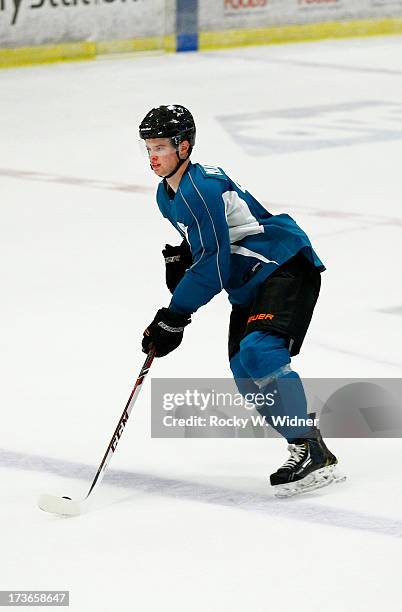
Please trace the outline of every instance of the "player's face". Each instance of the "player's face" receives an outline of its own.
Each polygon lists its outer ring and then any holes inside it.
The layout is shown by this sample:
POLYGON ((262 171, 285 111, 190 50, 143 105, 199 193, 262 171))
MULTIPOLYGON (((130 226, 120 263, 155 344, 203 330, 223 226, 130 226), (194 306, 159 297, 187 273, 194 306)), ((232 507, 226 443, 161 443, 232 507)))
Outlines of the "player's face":
POLYGON ((147 139, 145 143, 149 158, 152 170, 160 177, 166 176, 172 172, 176 166, 178 160, 176 151, 169 138, 158 138, 154 139, 147 139))

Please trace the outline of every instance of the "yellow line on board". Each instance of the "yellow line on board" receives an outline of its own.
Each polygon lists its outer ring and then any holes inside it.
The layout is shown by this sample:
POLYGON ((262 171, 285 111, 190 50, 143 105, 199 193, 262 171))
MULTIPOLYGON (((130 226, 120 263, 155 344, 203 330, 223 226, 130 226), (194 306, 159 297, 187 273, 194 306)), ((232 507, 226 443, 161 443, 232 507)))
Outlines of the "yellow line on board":
POLYGON ((118 53, 127 53, 159 50, 163 50, 167 52, 174 52, 176 49, 176 37, 173 35, 157 38, 152 38, 121 40, 94 42, 87 42, 67 43, 55 45, 45 45, 30 47, 8 48, 0 48, 0 68, 6 68, 66 61, 94 60, 99 55, 118 53))
POLYGON ((0 67, 13 67, 30 65, 32 64, 93 59, 96 55, 96 44, 92 42, 79 42, 77 43, 68 43, 56 45, 45 45, 32 47, 12 48, 0 48, 0 67))
POLYGON ((141 52, 163 50, 169 52, 174 52, 176 49, 176 37, 172 35, 163 37, 136 39, 105 41, 97 43, 97 55, 120 53, 124 53, 141 52))
POLYGON ((384 19, 377 19, 350 21, 323 22, 312 24, 302 24, 272 27, 260 29, 230 30, 213 32, 200 32, 199 37, 199 50, 207 50, 246 46, 276 44, 326 39, 386 35, 402 33, 402 18, 388 18, 384 19))

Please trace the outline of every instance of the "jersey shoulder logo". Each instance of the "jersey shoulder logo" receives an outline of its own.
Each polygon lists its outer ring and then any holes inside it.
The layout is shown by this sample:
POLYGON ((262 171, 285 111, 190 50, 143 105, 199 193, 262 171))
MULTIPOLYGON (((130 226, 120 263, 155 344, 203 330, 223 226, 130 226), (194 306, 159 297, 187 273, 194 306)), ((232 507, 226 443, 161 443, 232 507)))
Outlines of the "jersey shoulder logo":
POLYGON ((199 166, 203 175, 207 178, 219 178, 225 180, 225 176, 223 172, 220 168, 213 166, 207 165, 203 165, 199 164, 199 166))

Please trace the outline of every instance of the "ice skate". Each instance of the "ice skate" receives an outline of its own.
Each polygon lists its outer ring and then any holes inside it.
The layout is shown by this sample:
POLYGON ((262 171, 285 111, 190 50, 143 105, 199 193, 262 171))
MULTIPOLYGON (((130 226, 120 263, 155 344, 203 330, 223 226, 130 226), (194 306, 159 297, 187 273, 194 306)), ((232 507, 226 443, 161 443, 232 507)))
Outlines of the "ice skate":
POLYGON ((339 471, 337 458, 327 448, 318 429, 314 429, 311 437, 295 439, 288 447, 291 456, 277 471, 270 476, 270 481, 276 497, 289 497, 324 487, 331 484, 344 481, 346 477, 339 471))

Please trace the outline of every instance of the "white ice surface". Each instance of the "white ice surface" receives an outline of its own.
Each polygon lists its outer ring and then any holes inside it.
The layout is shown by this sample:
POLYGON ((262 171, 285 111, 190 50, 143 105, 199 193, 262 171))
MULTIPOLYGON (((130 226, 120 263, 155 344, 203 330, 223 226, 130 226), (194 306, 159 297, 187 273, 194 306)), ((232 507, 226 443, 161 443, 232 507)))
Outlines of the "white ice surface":
MULTIPOLYGON (((65 520, 39 512, 35 503, 41 492, 81 497, 86 491, 143 360, 139 347, 140 334, 157 308, 168 303, 160 247, 177 236, 159 215, 153 197, 156 181, 137 149, 137 124, 151 106, 179 102, 193 109, 199 129, 194 161, 221 165, 275 212, 287 211, 307 230, 327 266, 321 298, 303 352, 293 363, 302 376, 400 377, 402 363, 400 263, 402 258, 401 138, 382 140, 381 131, 398 128, 383 112, 384 103, 402 107, 402 38, 391 38, 232 50, 227 52, 124 59, 0 71, 1 392, 2 402, 0 437, 1 519, 0 589, 70 589, 73 612, 228 611, 364 612, 399 608, 402 521, 401 440, 332 440, 349 481, 298 499, 275 501, 266 478, 288 456, 282 440, 159 440, 150 438, 149 380, 144 387, 106 479, 89 515, 65 520), (224 129, 220 118, 241 114, 361 102, 381 103, 352 116, 352 131, 360 119, 378 129, 378 137, 370 142, 289 153, 252 155, 224 129)), ((228 377, 226 354, 228 304, 223 294, 196 315, 179 351, 153 364, 152 375, 160 377, 228 377)), ((283 139, 293 127, 285 123, 277 128, 283 139)), ((337 135, 349 133, 342 117, 337 135)))

